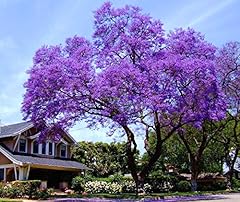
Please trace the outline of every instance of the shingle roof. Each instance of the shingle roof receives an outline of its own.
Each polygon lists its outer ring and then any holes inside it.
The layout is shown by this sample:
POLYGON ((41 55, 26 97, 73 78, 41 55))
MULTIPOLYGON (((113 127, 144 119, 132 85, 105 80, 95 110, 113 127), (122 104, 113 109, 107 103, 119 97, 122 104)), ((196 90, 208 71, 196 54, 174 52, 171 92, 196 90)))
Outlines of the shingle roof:
POLYGON ((7 149, 0 145, 0 152, 1 152, 8 158, 12 161, 14 161, 22 165, 22 164, 26 164, 42 166, 46 166, 62 168, 66 168, 82 170, 93 170, 85 165, 76 161, 71 160, 67 159, 61 159, 47 158, 35 156, 14 154, 7 149))
POLYGON ((0 138, 5 137, 9 137, 17 135, 17 134, 25 129, 29 128, 30 127, 34 125, 30 122, 20 122, 22 123, 10 124, 12 125, 1 126, 0 134, 0 138))
POLYGON ((16 155, 12 155, 16 160, 21 162, 24 164, 31 164, 45 166, 51 166, 64 168, 68 168, 84 170, 92 170, 89 168, 85 165, 76 161, 70 160, 57 159, 47 158, 36 157, 30 156, 16 155))

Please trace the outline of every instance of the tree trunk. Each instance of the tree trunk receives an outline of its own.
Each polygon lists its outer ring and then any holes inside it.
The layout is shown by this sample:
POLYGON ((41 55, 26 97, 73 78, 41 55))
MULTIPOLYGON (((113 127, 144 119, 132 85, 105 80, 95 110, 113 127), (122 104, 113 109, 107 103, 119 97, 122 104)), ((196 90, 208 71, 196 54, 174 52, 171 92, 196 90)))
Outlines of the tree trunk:
POLYGON ((197 191, 198 186, 197 185, 197 180, 199 168, 198 169, 198 164, 197 160, 193 159, 191 159, 191 191, 197 191))
POLYGON ((229 168, 229 170, 227 178, 227 187, 228 189, 232 189, 233 187, 232 182, 233 184, 233 182, 234 166, 236 162, 238 156, 239 150, 239 148, 236 148, 233 158, 231 160, 231 157, 227 157, 230 158, 227 160, 229 160, 227 164, 228 164, 229 168))

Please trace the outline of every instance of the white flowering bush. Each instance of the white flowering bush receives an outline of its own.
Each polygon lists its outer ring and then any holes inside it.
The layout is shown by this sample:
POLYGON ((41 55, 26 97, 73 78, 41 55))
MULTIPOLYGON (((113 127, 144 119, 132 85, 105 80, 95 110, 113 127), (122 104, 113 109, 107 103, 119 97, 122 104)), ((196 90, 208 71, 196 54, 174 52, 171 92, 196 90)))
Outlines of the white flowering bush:
POLYGON ((90 193, 108 193, 109 191, 109 183, 102 181, 89 181, 85 183, 85 192, 90 193))
POLYGON ((125 193, 132 193, 136 191, 136 186, 134 181, 123 181, 122 184, 122 192, 125 193))
POLYGON ((122 192, 122 185, 118 183, 114 182, 113 183, 109 183, 109 193, 112 194, 117 194, 122 192))
POLYGON ((122 191, 122 185, 118 183, 113 182, 113 183, 102 181, 89 181, 85 183, 85 192, 94 194, 95 193, 109 193, 114 194, 121 193, 122 191))
POLYGON ((151 193, 152 191, 152 186, 150 184, 146 183, 145 185, 144 183, 144 188, 143 188, 145 193, 151 193))
MULTIPOLYGON (((99 181, 95 180, 93 181, 88 181, 84 184, 83 188, 85 192, 93 194, 104 193, 114 194, 125 193, 134 193, 136 190, 135 182, 132 180, 125 181, 127 180, 125 180, 121 182, 115 182, 99 181)), ((152 188, 150 184, 146 183, 145 185, 144 183, 144 187, 142 191, 147 193, 152 192, 152 188)), ((76 180, 75 180, 74 182, 80 182, 76 180)), ((80 181, 81 185, 82 187, 82 181, 80 181)), ((74 185, 77 187, 79 186, 74 185)), ((76 190, 74 191, 79 191, 77 190, 76 190)))

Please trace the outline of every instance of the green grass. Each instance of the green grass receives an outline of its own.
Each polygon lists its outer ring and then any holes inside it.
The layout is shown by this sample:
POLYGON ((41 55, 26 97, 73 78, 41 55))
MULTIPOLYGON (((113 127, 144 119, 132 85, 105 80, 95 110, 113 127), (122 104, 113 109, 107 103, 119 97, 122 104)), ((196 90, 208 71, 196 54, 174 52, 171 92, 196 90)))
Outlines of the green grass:
POLYGON ((24 202, 22 200, 12 199, 4 198, 0 198, 0 202, 24 202))

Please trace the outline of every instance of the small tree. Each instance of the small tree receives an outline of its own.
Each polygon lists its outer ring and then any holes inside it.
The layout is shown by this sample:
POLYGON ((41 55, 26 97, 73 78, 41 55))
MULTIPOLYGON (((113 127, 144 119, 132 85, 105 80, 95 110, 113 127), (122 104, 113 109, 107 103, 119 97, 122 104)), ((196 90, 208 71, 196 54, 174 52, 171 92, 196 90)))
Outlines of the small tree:
MULTIPOLYGON (((123 8, 116 9, 112 7, 110 3, 106 3, 95 12, 95 31, 93 37, 93 44, 83 38, 76 36, 66 40, 66 46, 44 46, 36 52, 32 67, 29 72, 30 77, 25 84, 26 91, 22 108, 25 118, 29 118, 40 127, 47 123, 55 134, 58 128, 66 129, 72 126, 78 121, 84 120, 88 122, 90 127, 98 125, 109 127, 112 131, 119 130, 126 138, 126 149, 128 160, 128 166, 137 186, 142 186, 146 177, 160 156, 163 144, 179 129, 186 124, 192 123, 200 126, 205 119, 220 119, 224 117, 224 106, 220 89, 216 80, 215 66, 215 47, 204 40, 203 36, 191 29, 177 29, 165 37, 161 21, 152 19, 149 15, 142 14, 138 7, 127 6, 123 8), (156 146, 153 152, 148 152, 149 160, 142 169, 138 171, 135 157, 138 148, 135 139, 137 134, 144 135, 146 148, 150 129, 156 133, 156 146)), ((50 132, 42 130, 42 136, 50 132)))

